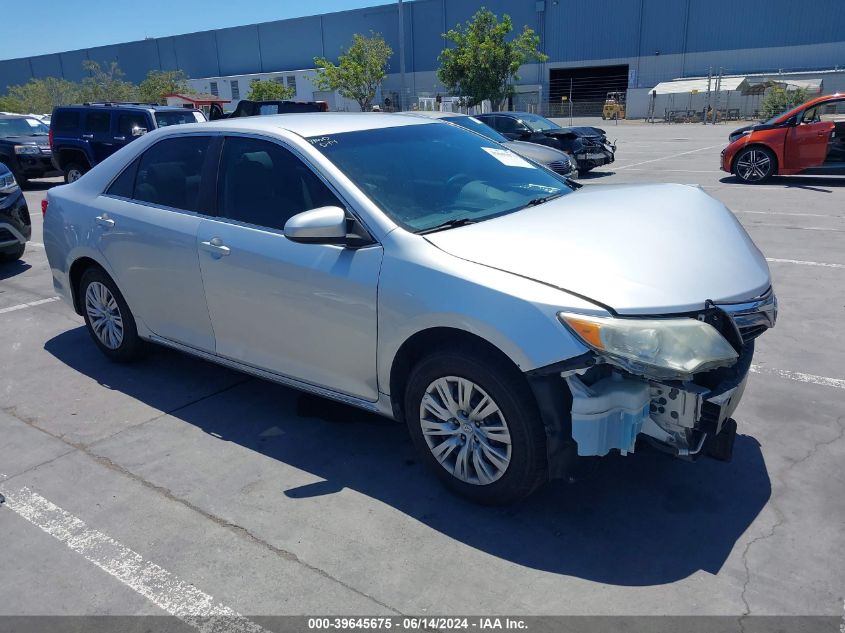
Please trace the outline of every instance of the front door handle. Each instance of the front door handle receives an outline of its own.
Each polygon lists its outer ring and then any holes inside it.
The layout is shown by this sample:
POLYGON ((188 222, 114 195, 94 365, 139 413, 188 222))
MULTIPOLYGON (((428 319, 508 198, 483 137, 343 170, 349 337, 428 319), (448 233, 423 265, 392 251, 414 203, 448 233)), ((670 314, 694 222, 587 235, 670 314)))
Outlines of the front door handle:
POLYGON ((105 212, 101 216, 96 216, 95 220, 98 225, 104 228, 109 229, 114 227, 115 223, 105 212))
POLYGON ((81 137, 85 139, 93 139, 93 134, 82 134, 81 137))
POLYGON ((230 254, 230 248, 224 245, 222 240, 217 236, 209 241, 200 242, 202 249, 218 256, 226 256, 230 254))
POLYGON ((114 140, 120 141, 124 141, 126 137, 124 136, 116 136, 115 135, 114 140))

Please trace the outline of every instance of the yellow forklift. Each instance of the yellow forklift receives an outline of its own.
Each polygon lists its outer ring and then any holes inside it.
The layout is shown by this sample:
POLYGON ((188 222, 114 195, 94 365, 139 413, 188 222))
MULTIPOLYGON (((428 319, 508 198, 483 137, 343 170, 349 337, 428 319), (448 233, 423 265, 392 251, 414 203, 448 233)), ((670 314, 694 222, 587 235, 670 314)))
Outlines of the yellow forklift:
POLYGON ((607 92, 607 97, 604 103, 602 111, 602 120, 625 119, 625 103, 626 93, 618 91, 607 92))

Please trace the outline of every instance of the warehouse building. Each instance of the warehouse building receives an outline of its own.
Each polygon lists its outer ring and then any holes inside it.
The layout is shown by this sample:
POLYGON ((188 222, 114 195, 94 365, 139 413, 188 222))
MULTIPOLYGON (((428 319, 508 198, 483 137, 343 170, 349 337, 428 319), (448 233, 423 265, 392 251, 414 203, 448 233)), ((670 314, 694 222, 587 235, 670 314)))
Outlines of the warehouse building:
POLYGON ((825 71, 824 92, 845 88, 845 36, 845 0, 815 0, 811 5, 782 0, 708 0, 406 0, 403 4, 404 86, 399 72, 400 26, 398 3, 367 8, 30 57, 0 61, 0 92, 34 77, 56 76, 79 81, 83 76, 82 61, 118 62, 128 79, 139 83, 151 69, 183 69, 198 90, 235 101, 247 92, 251 78, 265 77, 296 84, 298 99, 335 99, 336 110, 355 106, 326 93, 317 95, 308 78, 316 55, 335 59, 355 33, 381 32, 394 51, 382 98, 402 99, 407 107, 445 91, 436 78, 437 58, 444 45, 443 32, 469 19, 482 4, 498 14, 509 13, 517 29, 526 24, 537 32, 549 61, 523 67, 515 107, 534 107, 554 113, 564 104, 600 103, 609 91, 627 91, 634 116, 645 116, 646 96, 656 84, 679 78, 706 77, 710 71, 732 77, 747 74, 798 72, 810 77, 814 71, 825 71))

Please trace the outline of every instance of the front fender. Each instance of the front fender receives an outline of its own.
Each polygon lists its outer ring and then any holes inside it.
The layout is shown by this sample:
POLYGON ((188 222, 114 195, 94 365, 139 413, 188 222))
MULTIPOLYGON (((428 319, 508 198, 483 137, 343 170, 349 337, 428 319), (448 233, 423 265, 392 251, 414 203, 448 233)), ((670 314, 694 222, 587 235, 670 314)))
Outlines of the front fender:
POLYGON ((581 355, 588 350, 558 321, 557 312, 567 309, 594 314, 605 314, 604 309, 552 287, 449 255, 421 237, 394 230, 389 236, 392 241, 402 241, 401 249, 387 242, 379 285, 379 335, 377 364, 379 389, 384 393, 389 393, 391 367, 399 349, 413 335, 428 329, 446 327, 471 333, 485 340, 503 352, 521 371, 525 372, 581 355))

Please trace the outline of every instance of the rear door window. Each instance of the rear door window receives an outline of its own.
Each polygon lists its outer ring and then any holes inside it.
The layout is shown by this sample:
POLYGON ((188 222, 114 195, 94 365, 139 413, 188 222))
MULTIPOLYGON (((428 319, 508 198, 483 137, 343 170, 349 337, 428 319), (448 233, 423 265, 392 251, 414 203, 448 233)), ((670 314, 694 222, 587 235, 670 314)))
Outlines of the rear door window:
POLYGON ((138 201, 189 211, 202 211, 199 207, 203 168, 212 137, 204 136, 187 136, 162 140, 144 152, 140 160, 135 181, 133 198, 138 201))
POLYGON ((227 137, 224 143, 218 178, 218 214, 223 217, 264 227, 281 230, 288 219, 297 213, 324 206, 342 206, 336 197, 312 170, 290 151, 273 142, 246 137, 227 137))
POLYGON ((102 134, 110 132, 111 114, 108 112, 90 112, 86 114, 85 121, 85 133, 102 134))

